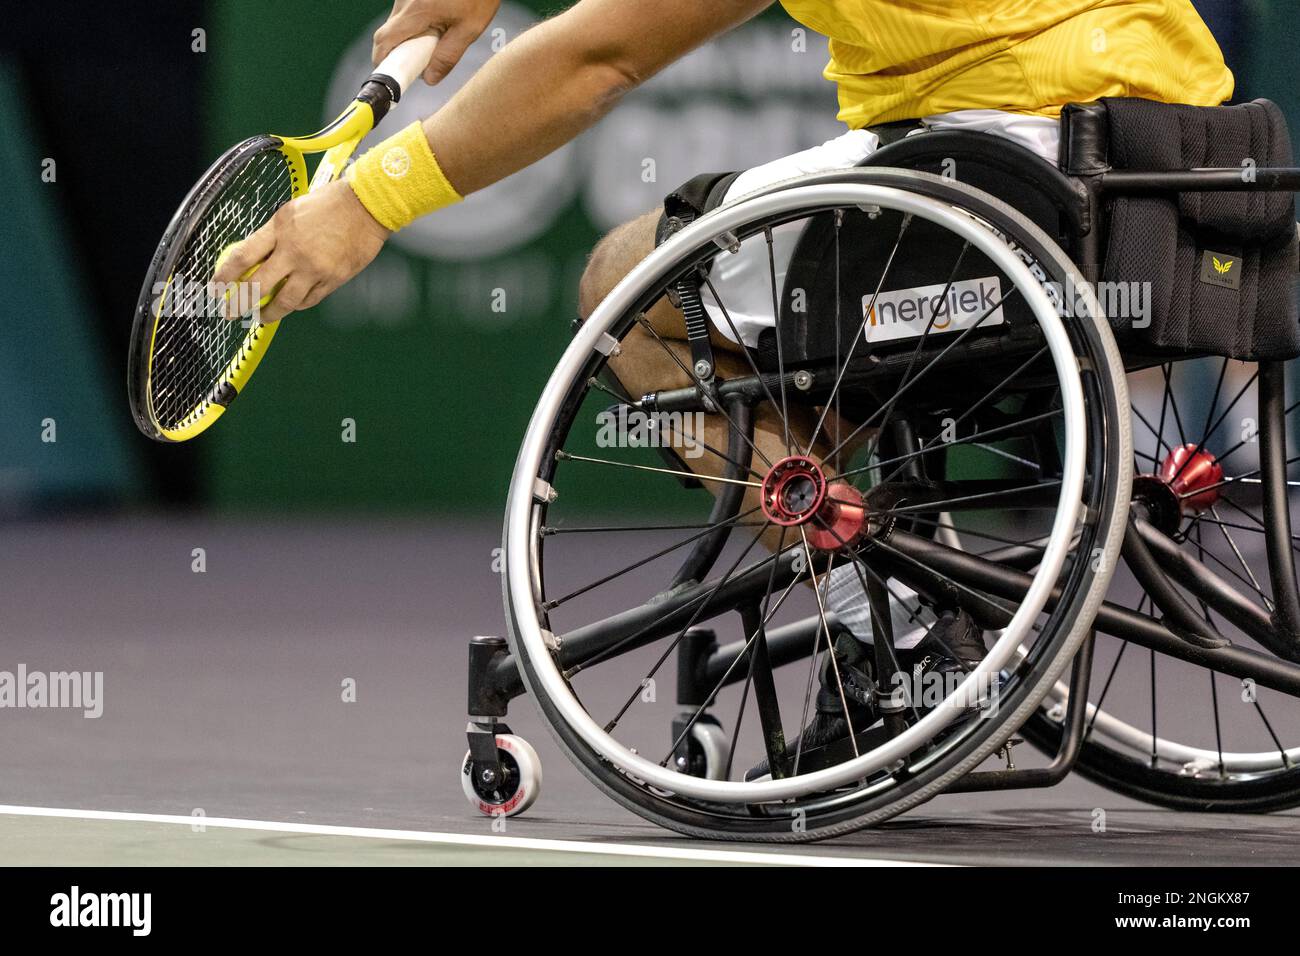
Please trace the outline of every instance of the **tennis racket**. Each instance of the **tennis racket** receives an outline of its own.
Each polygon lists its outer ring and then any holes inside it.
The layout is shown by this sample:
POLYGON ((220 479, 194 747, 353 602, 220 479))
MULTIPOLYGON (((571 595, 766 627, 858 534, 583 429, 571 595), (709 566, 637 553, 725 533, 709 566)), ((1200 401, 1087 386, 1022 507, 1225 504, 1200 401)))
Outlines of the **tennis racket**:
MULTIPOLYGON (((427 65, 437 41, 434 37, 416 37, 398 46, 378 66, 352 102, 334 121, 316 133, 302 137, 262 135, 241 142, 222 155, 192 188, 167 227, 150 264, 135 311, 128 363, 129 398, 134 419, 144 435, 164 443, 190 440, 212 425, 246 386, 273 339, 280 323, 262 324, 252 319, 227 320, 226 309, 255 314, 251 303, 231 300, 232 295, 246 296, 251 282, 223 292, 209 286, 220 257, 233 245, 262 227, 287 201, 335 180, 362 139, 375 127, 427 65), (324 153, 309 180, 306 157, 324 153)), ((274 289, 258 303, 264 307, 274 295, 274 289)))

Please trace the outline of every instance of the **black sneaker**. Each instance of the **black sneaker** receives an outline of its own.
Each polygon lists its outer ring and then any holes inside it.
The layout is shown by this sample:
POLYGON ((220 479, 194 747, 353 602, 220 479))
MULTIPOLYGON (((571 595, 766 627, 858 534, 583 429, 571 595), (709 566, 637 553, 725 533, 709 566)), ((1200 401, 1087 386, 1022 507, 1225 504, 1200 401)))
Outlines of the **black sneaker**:
POLYGON ((969 614, 963 610, 952 611, 946 610, 940 613, 938 620, 913 650, 915 657, 913 668, 919 668, 923 673, 934 672, 947 673, 972 670, 988 655, 983 635, 969 614))
POLYGON ((932 708, 936 702, 928 700, 928 689, 935 685, 947 689, 959 683, 962 675, 976 668, 988 653, 982 632, 968 613, 961 609, 940 611, 937 621, 922 640, 910 651, 900 653, 900 664, 911 673, 914 701, 918 711, 923 714, 932 708))
MULTIPOLYGON (((787 753, 792 761, 796 752, 801 753, 801 760, 811 752, 849 738, 851 721, 853 734, 859 734, 877 721, 879 715, 877 707, 878 690, 871 672, 870 650, 849 633, 840 633, 834 646, 835 662, 838 669, 838 684, 829 653, 823 655, 819 673, 820 686, 816 699, 816 710, 813 718, 801 734, 799 742, 787 745, 787 753), (844 693, 842 697, 839 689, 842 685, 844 693)), ((770 774, 769 764, 766 758, 746 773, 745 780, 750 781, 770 774)))

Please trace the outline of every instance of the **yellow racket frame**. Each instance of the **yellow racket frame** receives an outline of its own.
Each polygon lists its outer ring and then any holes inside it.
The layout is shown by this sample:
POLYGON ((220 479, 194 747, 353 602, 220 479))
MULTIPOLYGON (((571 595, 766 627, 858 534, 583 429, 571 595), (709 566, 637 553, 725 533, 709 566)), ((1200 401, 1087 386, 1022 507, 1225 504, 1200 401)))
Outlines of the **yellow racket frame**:
MULTIPOLYGON (((280 143, 279 149, 291 169, 292 199, 315 190, 336 179, 361 141, 375 126, 375 117, 370 104, 358 100, 352 102, 335 120, 318 132, 304 137, 274 136, 280 143), (307 187, 302 186, 308 182, 306 156, 324 152, 307 187)), ((152 370, 154 341, 173 276, 169 276, 159 298, 150 335, 146 392, 148 414, 159 434, 167 441, 178 442, 189 440, 206 430, 225 412, 227 406, 210 398, 224 384, 239 394, 263 358, 279 326, 279 322, 265 324, 253 322, 238 351, 204 400, 173 427, 165 427, 157 420, 152 403, 152 370)))

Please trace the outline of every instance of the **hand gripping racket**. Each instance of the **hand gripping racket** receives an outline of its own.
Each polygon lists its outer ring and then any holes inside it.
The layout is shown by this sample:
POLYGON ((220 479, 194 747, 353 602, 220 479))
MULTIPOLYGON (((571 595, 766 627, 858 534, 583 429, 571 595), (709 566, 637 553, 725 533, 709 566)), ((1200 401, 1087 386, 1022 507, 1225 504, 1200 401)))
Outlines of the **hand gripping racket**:
POLYGON ((400 44, 379 65, 352 102, 333 122, 312 135, 301 137, 259 135, 238 144, 222 155, 193 187, 169 223, 153 257, 136 306, 128 362, 129 400, 136 423, 146 436, 164 442, 188 441, 211 426, 244 388, 272 341, 279 324, 227 320, 225 314, 232 291, 210 289, 210 281, 222 253, 263 226, 282 205, 337 178, 361 140, 375 127, 427 65, 437 41, 435 37, 418 37, 400 44), (305 156, 324 153, 309 181, 305 156))

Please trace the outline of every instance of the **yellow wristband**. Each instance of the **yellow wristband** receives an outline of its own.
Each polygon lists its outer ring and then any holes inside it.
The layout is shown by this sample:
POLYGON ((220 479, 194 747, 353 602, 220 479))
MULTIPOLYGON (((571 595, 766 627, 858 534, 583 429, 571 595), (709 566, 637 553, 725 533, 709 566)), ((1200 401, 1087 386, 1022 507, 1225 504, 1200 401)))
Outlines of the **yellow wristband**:
POLYGON ((418 120, 364 153, 348 170, 347 177, 352 189, 364 207, 386 229, 397 231, 417 218, 437 209, 459 202, 462 198, 448 180, 437 162, 418 120))

